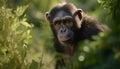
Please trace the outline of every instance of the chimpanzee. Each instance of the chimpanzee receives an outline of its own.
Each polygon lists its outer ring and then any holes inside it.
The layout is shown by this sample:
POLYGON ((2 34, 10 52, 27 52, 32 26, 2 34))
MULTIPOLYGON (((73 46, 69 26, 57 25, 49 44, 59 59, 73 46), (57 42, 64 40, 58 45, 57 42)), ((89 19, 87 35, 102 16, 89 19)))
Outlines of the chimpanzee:
MULTIPOLYGON (((86 14, 81 10, 83 9, 78 9, 71 3, 62 3, 58 4, 58 5, 51 9, 51 11, 46 13, 46 17, 50 24, 52 31, 54 35, 54 45, 56 49, 57 52, 61 53, 66 54, 72 57, 72 55, 73 55, 75 51, 77 46, 78 46, 78 42, 85 40, 85 39, 92 40, 92 36, 95 35, 97 35, 100 31, 104 31, 107 27, 105 25, 101 24, 97 21, 86 14)), ((68 62, 69 64, 69 57, 68 59, 64 58, 62 59, 57 61, 56 65, 56 69, 57 69, 61 66, 65 66, 68 62)))

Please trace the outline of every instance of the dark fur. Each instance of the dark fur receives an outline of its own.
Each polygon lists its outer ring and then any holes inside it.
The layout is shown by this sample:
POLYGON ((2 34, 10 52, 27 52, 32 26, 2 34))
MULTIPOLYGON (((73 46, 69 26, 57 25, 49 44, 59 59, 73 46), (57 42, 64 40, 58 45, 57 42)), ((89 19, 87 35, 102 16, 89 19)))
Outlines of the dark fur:
MULTIPOLYGON (((67 45, 69 46, 64 46, 61 44, 60 43, 57 38, 57 35, 56 35, 54 30, 52 24, 51 25, 52 30, 54 34, 54 45, 56 49, 57 52, 70 55, 71 56, 73 55, 75 50, 76 50, 75 48, 77 47, 77 43, 86 39, 91 40, 92 40, 92 36, 95 35, 97 35, 100 31, 104 31, 107 27, 105 25, 101 24, 95 20, 83 13, 82 17, 81 28, 78 28, 75 24, 74 31, 75 36, 74 34, 74 40, 69 44, 67 45)), ((72 12, 74 12, 78 9, 73 5, 74 4, 69 3, 62 5, 58 5, 53 8, 50 12, 50 23, 52 23, 53 18, 54 18, 58 11, 62 10, 67 12, 69 15, 73 16, 72 12)), ((63 59, 57 61, 56 68, 57 69, 58 69, 58 67, 66 65, 67 61, 66 63, 66 59, 63 58, 63 59)), ((76 21, 73 23, 76 24, 76 21)))

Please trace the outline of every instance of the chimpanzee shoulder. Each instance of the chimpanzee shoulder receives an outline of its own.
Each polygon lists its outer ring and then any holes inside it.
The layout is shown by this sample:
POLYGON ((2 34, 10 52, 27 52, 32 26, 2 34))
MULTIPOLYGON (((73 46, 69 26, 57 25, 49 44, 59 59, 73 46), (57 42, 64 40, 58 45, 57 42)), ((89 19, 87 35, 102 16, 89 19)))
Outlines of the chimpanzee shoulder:
POLYGON ((107 30, 109 28, 107 26, 94 19, 93 17, 86 15, 88 14, 83 14, 83 17, 81 23, 81 28, 80 28, 76 31, 76 35, 75 40, 78 42, 82 40, 88 39, 89 40, 93 40, 92 37, 93 36, 99 34, 99 32, 103 32, 107 30), (79 38, 78 39, 78 37, 79 37, 79 38))

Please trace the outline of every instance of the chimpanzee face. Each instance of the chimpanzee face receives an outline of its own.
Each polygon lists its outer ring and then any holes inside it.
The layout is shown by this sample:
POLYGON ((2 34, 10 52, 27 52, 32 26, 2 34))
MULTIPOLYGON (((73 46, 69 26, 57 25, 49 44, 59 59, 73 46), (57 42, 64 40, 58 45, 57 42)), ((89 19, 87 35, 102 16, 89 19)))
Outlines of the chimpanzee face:
POLYGON ((46 12, 46 17, 50 23, 52 27, 52 29, 54 33, 57 37, 57 38, 62 45, 64 45, 72 43, 74 39, 74 33, 75 35, 74 30, 76 27, 76 23, 75 16, 79 15, 78 16, 78 17, 81 21, 81 10, 78 10, 73 14, 63 10, 58 10, 60 11, 56 10, 58 11, 54 14, 56 15, 54 15, 47 13, 46 12))
POLYGON ((60 43, 64 44, 65 43, 73 40, 74 32, 73 31, 73 27, 74 23, 73 25, 74 21, 73 17, 68 14, 67 13, 63 11, 59 11, 53 19, 53 21, 52 22, 54 23, 52 23, 55 30, 55 31, 57 35, 57 37, 60 43))

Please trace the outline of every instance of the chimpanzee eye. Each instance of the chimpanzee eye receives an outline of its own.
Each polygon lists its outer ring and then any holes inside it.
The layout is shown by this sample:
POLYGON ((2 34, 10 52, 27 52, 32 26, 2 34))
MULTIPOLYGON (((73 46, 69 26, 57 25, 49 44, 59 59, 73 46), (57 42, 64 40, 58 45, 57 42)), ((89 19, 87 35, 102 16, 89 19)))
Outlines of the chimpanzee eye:
POLYGON ((67 18, 63 20, 63 23, 68 26, 72 26, 73 20, 72 18, 67 18))
POLYGON ((62 21, 60 20, 55 20, 53 23, 53 24, 57 31, 60 27, 60 25, 62 21))
POLYGON ((61 21, 62 20, 56 20, 58 21, 54 21, 54 25, 60 25, 61 21))

